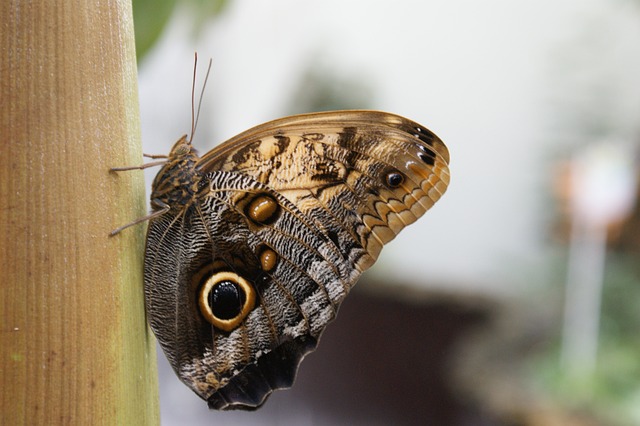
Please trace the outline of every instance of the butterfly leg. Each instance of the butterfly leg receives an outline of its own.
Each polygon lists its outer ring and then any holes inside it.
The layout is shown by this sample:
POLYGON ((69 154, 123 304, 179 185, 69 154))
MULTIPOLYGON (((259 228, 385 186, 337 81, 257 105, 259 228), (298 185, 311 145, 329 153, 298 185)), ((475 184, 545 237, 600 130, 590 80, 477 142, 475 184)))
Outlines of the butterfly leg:
POLYGON ((110 168, 110 171, 113 172, 127 171, 134 170, 142 170, 147 168, 161 165, 165 164, 168 160, 158 160, 160 161, 155 161, 137 166, 114 167, 110 168))
POLYGON ((115 229, 109 233, 109 236, 114 236, 119 233, 125 229, 138 224, 155 218, 160 216, 164 214, 170 210, 170 206, 160 201, 156 200, 155 204, 160 206, 162 208, 159 210, 157 210, 150 213, 133 221, 115 229))

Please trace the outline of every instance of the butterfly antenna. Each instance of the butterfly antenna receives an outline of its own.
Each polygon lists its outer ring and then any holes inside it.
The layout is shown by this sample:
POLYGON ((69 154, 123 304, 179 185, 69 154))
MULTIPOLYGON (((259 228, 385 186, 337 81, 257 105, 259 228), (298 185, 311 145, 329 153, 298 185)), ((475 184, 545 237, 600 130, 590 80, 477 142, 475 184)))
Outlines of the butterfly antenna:
POLYGON ((192 83, 191 110, 191 135, 189 141, 191 143, 195 129, 195 123, 194 119, 195 113, 194 99, 195 95, 195 90, 197 70, 197 60, 198 62, 197 51, 194 54, 194 63, 192 83))
POLYGON ((199 97, 197 111, 196 113, 195 106, 195 89, 196 81, 197 59, 197 52, 195 53, 194 68, 193 80, 192 87, 192 121, 191 136, 189 140, 189 144, 192 141, 196 130, 199 118, 203 96, 209 76, 212 65, 212 59, 210 59, 202 88, 199 97))

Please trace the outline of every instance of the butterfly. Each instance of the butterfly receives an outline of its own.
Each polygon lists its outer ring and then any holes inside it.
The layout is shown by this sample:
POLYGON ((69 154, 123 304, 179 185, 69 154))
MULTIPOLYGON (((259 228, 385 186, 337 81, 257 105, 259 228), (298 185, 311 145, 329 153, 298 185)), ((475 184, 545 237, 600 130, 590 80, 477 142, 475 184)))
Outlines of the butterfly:
POLYGON ((214 409, 257 409, 274 390, 292 386, 301 359, 316 348, 319 338, 360 275, 376 261, 383 246, 427 211, 446 191, 449 181, 449 150, 437 136, 423 126, 400 116, 380 111, 350 110, 296 115, 264 123, 234 137, 199 157, 186 135, 177 141, 167 156, 154 156, 162 166, 152 184, 151 214, 131 224, 148 221, 144 274, 145 302, 149 323, 178 377, 214 409))

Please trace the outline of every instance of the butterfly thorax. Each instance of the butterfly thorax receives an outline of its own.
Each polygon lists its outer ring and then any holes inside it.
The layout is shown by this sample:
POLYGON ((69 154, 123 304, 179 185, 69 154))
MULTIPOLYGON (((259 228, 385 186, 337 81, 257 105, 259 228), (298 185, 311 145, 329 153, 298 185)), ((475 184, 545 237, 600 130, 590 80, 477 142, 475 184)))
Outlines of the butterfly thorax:
POLYGON ((154 210, 162 209, 168 206, 172 209, 182 209, 194 199, 202 175, 197 171, 195 166, 199 157, 185 135, 175 143, 168 157, 167 161, 156 176, 152 185, 151 203, 154 210))

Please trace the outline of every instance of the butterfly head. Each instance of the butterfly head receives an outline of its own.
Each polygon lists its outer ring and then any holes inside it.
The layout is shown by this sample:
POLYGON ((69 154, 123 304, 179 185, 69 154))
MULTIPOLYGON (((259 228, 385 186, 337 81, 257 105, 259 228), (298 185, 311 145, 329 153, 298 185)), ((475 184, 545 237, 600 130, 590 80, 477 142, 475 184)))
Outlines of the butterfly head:
POLYGON ((198 158, 197 151, 193 147, 190 140, 187 135, 183 135, 180 139, 175 142, 172 148, 168 157, 168 163, 176 160, 180 160, 190 156, 194 155, 198 158))

